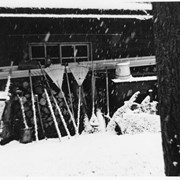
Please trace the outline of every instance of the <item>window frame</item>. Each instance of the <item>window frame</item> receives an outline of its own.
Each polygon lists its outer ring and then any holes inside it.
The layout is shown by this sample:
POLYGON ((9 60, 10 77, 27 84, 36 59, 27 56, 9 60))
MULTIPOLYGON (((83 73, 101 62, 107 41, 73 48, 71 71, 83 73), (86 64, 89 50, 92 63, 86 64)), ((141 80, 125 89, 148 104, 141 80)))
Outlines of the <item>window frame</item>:
MULTIPOLYGON (((29 59, 32 60, 44 60, 44 63, 47 57, 47 47, 50 46, 58 46, 59 50, 59 55, 58 59, 57 57, 53 57, 51 58, 54 59, 56 58, 56 60, 59 59, 59 63, 62 64, 68 63, 68 62, 63 62, 63 60, 68 59, 74 59, 73 63, 76 62, 77 59, 83 59, 87 58, 87 62, 88 61, 92 60, 92 56, 91 52, 92 46, 90 42, 59 42, 61 43, 57 42, 51 42, 45 43, 41 42, 37 43, 39 42, 35 43, 29 43, 29 59), (74 54, 74 57, 63 57, 62 54, 62 47, 66 47, 64 46, 73 46, 73 51, 74 53, 75 51, 75 47, 78 46, 86 46, 87 48, 87 56, 81 56, 79 57, 75 56, 75 52, 74 54), (32 47, 34 47, 35 46, 44 46, 44 53, 45 57, 35 58, 33 56, 32 51, 32 47)), ((69 62, 69 64, 70 63, 72 62, 69 62)))
POLYGON ((87 58, 87 61, 90 61, 91 57, 90 59, 90 47, 91 47, 90 43, 84 42, 77 42, 79 43, 75 42, 73 43, 71 42, 67 42, 65 43, 61 43, 60 46, 60 56, 61 64, 63 64, 63 60, 68 59, 74 59, 73 63, 74 62, 78 62, 75 60, 79 59, 83 58, 81 59, 87 58), (73 46, 73 52, 75 52, 75 47, 78 46, 86 46, 87 48, 87 56, 82 56, 78 57, 74 55, 74 57, 62 57, 62 47, 66 47, 64 46, 73 46))

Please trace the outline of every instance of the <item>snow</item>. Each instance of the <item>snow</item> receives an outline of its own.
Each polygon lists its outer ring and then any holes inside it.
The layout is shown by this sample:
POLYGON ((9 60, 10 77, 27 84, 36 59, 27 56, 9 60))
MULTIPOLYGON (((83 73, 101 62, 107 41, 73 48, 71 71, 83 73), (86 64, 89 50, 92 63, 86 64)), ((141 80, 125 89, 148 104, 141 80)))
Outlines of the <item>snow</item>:
POLYGON ((133 18, 143 20, 152 18, 152 16, 147 13, 146 10, 152 10, 152 5, 151 3, 135 2, 128 2, 120 0, 117 0, 112 3, 110 0, 97 0, 99 1, 91 0, 76 0, 76 3, 74 3, 74 0, 45 0, 47 1, 41 0, 33 0, 29 1, 19 0, 3 0, 1 1, 0 2, 0 7, 9 8, 62 8, 73 9, 77 8, 82 9, 109 9, 130 10, 140 10, 146 13, 144 14, 146 15, 120 15, 100 14, 102 15, 96 14, 36 14, 18 13, 12 14, 14 13, 0 13, 0 17, 25 17, 38 18, 36 17, 43 18, 99 18, 97 19, 104 18, 133 18))
POLYGON ((161 132, 160 123, 160 116, 158 115, 154 115, 146 113, 136 113, 132 111, 133 112, 124 113, 123 115, 123 119, 119 119, 119 122, 121 129, 122 132, 128 134, 135 134, 145 132, 153 132, 158 133, 156 132, 161 132))
POLYGON ((0 166, 1 171, 0 176, 12 177, 56 177, 60 176, 69 177, 74 176, 98 177, 111 176, 115 177, 122 176, 159 176, 164 177, 163 157, 161 143, 161 137, 160 133, 144 133, 133 135, 123 135, 119 136, 106 133, 95 133, 93 134, 75 136, 70 139, 64 138, 59 143, 58 139, 53 139, 43 140, 26 144, 21 144, 17 141, 13 141, 4 146, 0 146, 0 157, 1 161, 0 166))
POLYGON ((129 82, 133 82, 144 81, 148 81, 157 80, 157 76, 151 76, 137 77, 130 76, 130 78, 125 79, 121 79, 121 77, 120 77, 116 79, 112 79, 112 80, 114 83, 129 82))
POLYGON ((100 14, 102 15, 96 14, 32 14, 22 13, 18 14, 8 13, 9 14, 5 13, 0 13, 0 17, 18 17, 35 18, 95 18, 99 19, 104 18, 120 18, 127 19, 131 18, 135 19, 144 20, 151 19, 152 17, 152 15, 125 15, 127 14, 121 15, 105 14, 100 14))
POLYGON ((47 1, 41 0, 33 0, 29 1, 19 0, 1 0, 0 3, 0 7, 18 8, 20 7, 27 8, 25 7, 36 8, 71 8, 90 9, 121 9, 140 10, 152 10, 152 5, 149 3, 145 3, 129 2, 121 0, 117 0, 112 3, 112 1, 110 0, 84 0, 76 0, 74 4, 74 0, 45 0, 47 1))

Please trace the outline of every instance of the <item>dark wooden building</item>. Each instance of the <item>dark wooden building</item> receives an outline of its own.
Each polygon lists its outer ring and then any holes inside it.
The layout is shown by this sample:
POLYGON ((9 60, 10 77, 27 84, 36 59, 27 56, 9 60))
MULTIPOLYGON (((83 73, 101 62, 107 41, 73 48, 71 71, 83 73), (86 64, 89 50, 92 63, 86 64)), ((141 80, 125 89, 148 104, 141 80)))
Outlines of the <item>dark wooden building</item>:
POLYGON ((102 9, 60 8, 56 8, 56 6, 49 8, 33 7, 20 7, 20 5, 16 7, 10 6, 0 8, 0 66, 6 66, 10 65, 10 61, 14 61, 14 65, 19 65, 20 62, 39 60, 43 63, 48 56, 52 59, 53 64, 58 63, 63 63, 95 60, 116 59, 141 56, 150 56, 154 55, 152 20, 150 4, 143 9, 139 3, 139 9, 131 7, 123 9, 120 2, 118 9, 102 9))
MULTIPOLYGON (((26 110, 25 114, 30 127, 34 125, 32 118, 32 104, 30 99, 29 80, 28 70, 31 64, 32 71, 34 92, 38 95, 39 101, 41 108, 42 119, 46 127, 48 137, 53 137, 58 134, 54 131, 54 125, 45 99, 43 95, 44 82, 41 77, 42 73, 39 67, 35 65, 39 60, 44 66, 50 57, 54 68, 57 64, 65 64, 77 62, 85 62, 91 70, 93 60, 96 81, 95 86, 96 90, 95 95, 95 107, 101 109, 103 113, 107 113, 106 81, 105 70, 107 67, 109 78, 109 96, 110 116, 135 92, 140 90, 147 96, 147 90, 154 87, 154 82, 150 81, 145 84, 144 82, 123 83, 117 84, 110 80, 115 77, 115 70, 117 62, 126 61, 130 61, 131 72, 133 76, 140 76, 150 74, 155 74, 155 65, 152 16, 151 4, 147 3, 135 3, 123 5, 119 0, 112 3, 108 0, 109 4, 105 1, 87 1, 77 0, 78 4, 73 4, 75 1, 68 0, 65 5, 60 1, 52 2, 52 6, 50 0, 42 1, 43 0, 32 1, 26 4, 23 0, 14 0, 15 5, 8 0, 6 4, 0 3, 0 68, 1 90, 4 90, 11 60, 14 62, 12 77, 11 96, 12 105, 11 112, 11 117, 6 121, 11 130, 14 128, 17 118, 22 123, 22 114, 16 92, 17 88, 21 89, 26 100, 24 104, 26 110), (42 3, 37 5, 38 1, 42 3)), ((82 96, 83 101, 81 121, 81 131, 83 128, 83 116, 85 111, 91 117, 92 109, 91 72, 90 70, 82 86, 83 91, 82 96)), ((70 118, 63 100, 54 84, 50 82, 51 87, 54 91, 56 97, 63 112, 66 121, 71 128, 70 118)), ((77 85, 71 73, 68 74, 71 80, 70 86, 73 96, 73 106, 76 118, 77 113, 78 101, 77 85)), ((69 98, 67 81, 64 77, 63 88, 66 97, 70 102, 69 98)), ((17 133, 13 130, 11 135, 5 135, 6 139, 16 138, 17 133)), ((58 122, 62 129, 61 119, 56 113, 58 122)), ((67 134, 64 131, 63 135, 67 134)))

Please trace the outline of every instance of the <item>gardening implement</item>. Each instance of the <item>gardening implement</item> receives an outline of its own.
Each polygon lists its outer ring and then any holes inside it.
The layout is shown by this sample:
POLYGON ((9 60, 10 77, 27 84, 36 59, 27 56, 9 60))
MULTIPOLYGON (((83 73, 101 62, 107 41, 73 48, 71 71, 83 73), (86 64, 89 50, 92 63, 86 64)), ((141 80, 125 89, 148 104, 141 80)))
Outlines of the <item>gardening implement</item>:
POLYGON ((30 83, 31 97, 32 104, 33 116, 34 125, 35 133, 35 140, 38 141, 39 140, 38 137, 38 128, 37 121, 36 112, 35 101, 33 89, 32 80, 31 74, 31 70, 29 68, 29 75, 30 83))
MULTIPOLYGON (((71 111, 67 102, 66 98, 62 89, 62 84, 64 72, 64 66, 58 65, 52 69, 50 67, 46 68, 45 67, 45 71, 57 86, 59 88, 62 95, 68 111, 70 115, 71 119, 73 123, 74 128, 76 132, 77 135, 77 130, 76 130, 77 128, 76 127, 75 120, 71 111)), ((50 87, 49 84, 48 86, 50 87)))
POLYGON ((89 70, 89 68, 82 65, 76 63, 76 64, 69 65, 69 69, 70 69, 78 85, 78 107, 77 122, 77 132, 79 133, 80 120, 80 116, 81 102, 81 88, 87 74, 89 70))

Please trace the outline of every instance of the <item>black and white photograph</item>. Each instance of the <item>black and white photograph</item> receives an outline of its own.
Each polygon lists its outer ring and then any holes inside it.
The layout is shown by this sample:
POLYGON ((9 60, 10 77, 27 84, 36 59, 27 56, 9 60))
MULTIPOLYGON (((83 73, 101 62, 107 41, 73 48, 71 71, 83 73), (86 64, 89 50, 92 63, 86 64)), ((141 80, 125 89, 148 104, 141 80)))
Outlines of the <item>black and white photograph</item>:
POLYGON ((180 176, 180 12, 180 1, 168 1, 82 0, 0 0, 0 7, 0 178, 67 178, 118 178, 127 177, 140 178, 144 177, 153 178, 160 178, 180 176))

